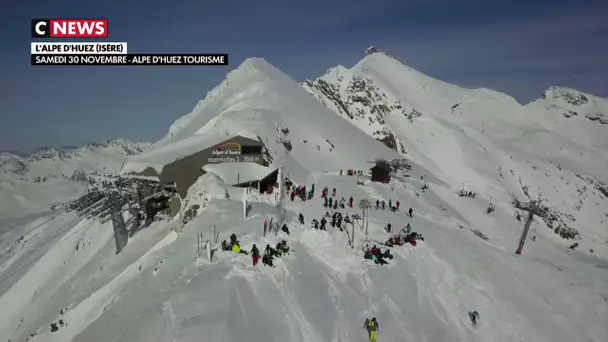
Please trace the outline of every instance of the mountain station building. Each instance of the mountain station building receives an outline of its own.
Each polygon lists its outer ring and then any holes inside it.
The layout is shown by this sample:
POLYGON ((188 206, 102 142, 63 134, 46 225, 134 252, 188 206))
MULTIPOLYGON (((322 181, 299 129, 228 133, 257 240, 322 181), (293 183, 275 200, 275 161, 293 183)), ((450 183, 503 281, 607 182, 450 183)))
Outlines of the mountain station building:
MULTIPOLYGON (((277 170, 268 168, 264 156, 264 144, 260 141, 241 136, 220 136, 208 137, 196 135, 189 138, 159 147, 149 152, 133 158, 130 162, 136 164, 141 171, 131 173, 143 176, 156 176, 163 184, 175 182, 177 191, 181 197, 185 197, 190 186, 202 175, 207 172, 204 167, 208 165, 227 163, 231 164, 244 162, 242 178, 245 182, 235 181, 242 184, 229 184, 234 185, 252 184, 261 181, 265 184, 270 180, 277 170), (255 177, 261 179, 250 179, 251 175, 245 174, 252 169, 255 177), (250 164, 257 164, 257 167, 250 164), (244 166, 248 163, 249 167, 244 166)), ((226 174, 226 168, 222 168, 224 174, 226 174)), ((237 172, 240 178, 241 173, 237 172)))

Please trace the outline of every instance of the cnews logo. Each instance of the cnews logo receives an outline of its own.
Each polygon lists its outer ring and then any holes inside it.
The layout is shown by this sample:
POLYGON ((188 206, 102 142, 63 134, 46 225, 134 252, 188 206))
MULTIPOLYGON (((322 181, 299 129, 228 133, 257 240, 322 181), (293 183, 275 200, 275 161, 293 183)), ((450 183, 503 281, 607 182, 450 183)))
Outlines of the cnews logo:
POLYGON ((31 24, 32 34, 32 38, 108 38, 108 19, 33 19, 31 24))

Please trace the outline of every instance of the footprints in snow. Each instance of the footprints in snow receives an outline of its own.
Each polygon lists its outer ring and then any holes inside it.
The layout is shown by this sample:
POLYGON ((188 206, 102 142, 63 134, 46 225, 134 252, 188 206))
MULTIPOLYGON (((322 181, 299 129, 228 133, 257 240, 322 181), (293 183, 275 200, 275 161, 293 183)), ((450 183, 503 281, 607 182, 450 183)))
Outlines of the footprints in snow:
POLYGON ((153 273, 154 277, 157 273, 158 275, 159 269, 160 271, 160 267, 163 263, 163 260, 161 260, 156 264, 158 265, 154 268, 153 273))
MULTIPOLYGON (((160 260, 156 265, 152 272, 153 276, 157 275, 160 270, 161 265, 163 264, 163 260, 160 260)), ((143 267, 142 265, 139 265, 138 270, 140 272, 142 271, 143 267)))

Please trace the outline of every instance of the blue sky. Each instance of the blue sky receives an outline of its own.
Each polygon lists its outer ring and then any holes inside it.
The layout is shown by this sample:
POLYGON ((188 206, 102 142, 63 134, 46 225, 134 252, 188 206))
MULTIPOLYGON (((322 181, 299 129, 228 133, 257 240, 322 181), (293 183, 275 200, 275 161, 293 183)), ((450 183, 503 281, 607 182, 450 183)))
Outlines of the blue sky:
POLYGON ((0 111, 3 123, 0 127, 0 150, 29 150, 41 146, 77 145, 88 142, 123 137, 134 140, 153 141, 162 137, 175 119, 189 112, 206 93, 221 82, 226 73, 248 57, 263 57, 298 81, 320 76, 329 68, 339 64, 349 67, 361 59, 367 46, 375 45, 427 74, 462 86, 491 88, 508 93, 524 103, 539 96, 550 85, 566 86, 608 97, 608 6, 605 0, 502 1, 484 0, 314 0, 300 1, 278 0, 158 0, 98 1, 82 0, 26 1, 6 0, 0 13, 0 111), (92 17, 109 19, 110 41, 127 41, 131 52, 186 53, 229 52, 231 65, 227 67, 33 67, 29 65, 30 18, 92 17))

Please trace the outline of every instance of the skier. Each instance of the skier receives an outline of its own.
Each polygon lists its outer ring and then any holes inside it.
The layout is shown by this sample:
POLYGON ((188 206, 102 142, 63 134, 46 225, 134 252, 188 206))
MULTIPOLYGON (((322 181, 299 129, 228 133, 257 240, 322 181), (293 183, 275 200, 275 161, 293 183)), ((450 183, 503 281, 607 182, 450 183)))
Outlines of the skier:
POLYGON ((284 224, 281 229, 284 232, 288 235, 290 235, 290 232, 286 224, 284 224))
POLYGON ((332 195, 335 199, 336 195, 336 188, 333 188, 333 192, 332 195))
POLYGON ((268 226, 268 223, 266 219, 264 222, 264 234, 266 234, 268 226))
POLYGON ((298 217, 299 219, 299 223, 303 225, 304 223, 305 225, 304 218, 304 217, 302 213, 300 213, 298 217))
POLYGON ((380 200, 378 198, 376 201, 376 209, 379 209, 380 204, 380 200))
POLYGON ((411 219, 413 216, 413 210, 411 207, 408 212, 411 219))
POLYGON ((351 207, 353 207, 353 202, 354 200, 352 196, 349 198, 349 207, 353 208, 351 207))
POLYGON ((375 342, 376 340, 376 334, 378 330, 379 332, 379 326, 377 321, 375 317, 373 317, 371 321, 367 318, 364 324, 364 329, 366 329, 368 333, 369 338, 371 342, 375 342))
POLYGON ((253 262, 253 266, 256 266, 259 260, 259 251, 256 245, 254 244, 251 250, 251 253, 253 262))
POLYGON ((473 325, 474 326, 476 326, 477 320, 478 320, 480 316, 478 312, 476 311, 470 311, 468 312, 469 318, 470 318, 473 325))
POLYGON ((324 208, 327 208, 328 206, 328 199, 325 195, 324 197, 324 208))
POLYGON ((388 223, 386 227, 386 231, 389 233, 391 233, 392 227, 391 223, 388 223))
POLYGON ((386 205, 384 204, 386 204, 384 200, 381 201, 382 210, 385 210, 386 205))
POLYGON ((392 199, 389 199, 388 205, 390 209, 391 207, 392 209, 392 199))
POLYGON ((396 209, 399 210, 400 205, 400 201, 396 201, 395 206, 396 204, 396 209))

